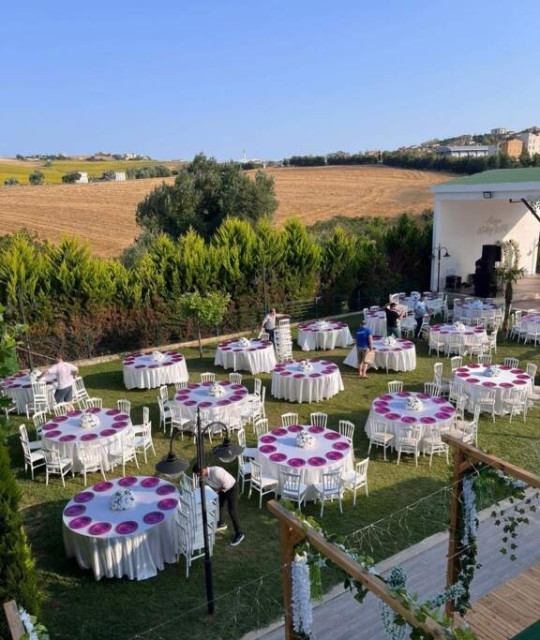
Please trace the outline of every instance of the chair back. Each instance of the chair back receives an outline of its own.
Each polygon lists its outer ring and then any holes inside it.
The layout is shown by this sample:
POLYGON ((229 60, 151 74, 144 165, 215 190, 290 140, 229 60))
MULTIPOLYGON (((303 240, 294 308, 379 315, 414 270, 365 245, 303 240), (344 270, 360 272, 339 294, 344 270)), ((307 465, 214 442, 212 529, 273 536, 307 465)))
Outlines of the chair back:
POLYGON ((31 384, 33 401, 36 402, 42 402, 47 403, 48 401, 47 390, 47 386, 45 381, 36 381, 31 384))
POLYGON ((340 492, 341 488, 341 471, 332 471, 334 472, 322 473, 322 483, 323 493, 328 494, 335 494, 340 492))
POLYGON ((254 421, 253 426, 256 435, 259 438, 267 433, 268 433, 268 418, 259 418, 254 421))
POLYGON ((163 385, 159 387, 159 396, 162 400, 165 403, 169 402, 168 389, 167 385, 163 385))
POLYGON ((300 472, 287 471, 280 469, 280 479, 282 491, 294 495, 299 493, 302 479, 302 473, 300 472))
POLYGON ((370 422, 369 435, 370 437, 374 434, 386 434, 388 430, 388 425, 386 421, 380 420, 374 420, 370 422))
POLYGON ((215 382, 216 380, 216 374, 212 372, 204 372, 206 373, 201 373, 200 378, 201 382, 215 382))
POLYGON ((477 356, 477 360, 478 364, 486 365, 491 364, 492 360, 492 358, 491 354, 480 354, 478 355, 477 356))
MULTIPOLYGON (((70 402, 61 402, 54 405, 53 410, 54 414, 56 417, 61 416, 65 416, 72 406, 70 402)), ((39 413, 43 413, 45 412, 41 412, 39 413)))
POLYGON ((83 402, 85 409, 96 408, 97 408, 101 409, 103 403, 102 398, 95 397, 86 398, 83 402))
POLYGON ((129 400, 125 399, 121 399, 117 401, 117 406, 118 410, 122 412, 127 414, 129 417, 131 414, 131 403, 129 400))
POLYGON ((31 453, 29 443, 28 435, 26 430, 26 426, 23 424, 19 427, 21 447, 22 446, 25 459, 31 459, 31 453))
POLYGON ((42 451, 49 471, 54 470, 60 470, 60 457, 59 452, 55 449, 50 449, 44 448, 42 451))
POLYGON ((251 482, 256 485, 260 486, 262 482, 262 472, 260 464, 253 460, 250 462, 251 468, 251 482))
POLYGON ((478 392, 478 399, 482 402, 495 402, 496 393, 495 389, 488 388, 484 387, 479 387, 478 392))
POLYGON ((41 433, 42 427, 47 423, 47 415, 45 411, 41 411, 36 413, 32 416, 32 420, 35 428, 39 435, 40 431, 41 433))
POLYGON ((424 383, 424 393, 433 397, 440 397, 441 393, 441 386, 437 381, 428 382, 424 383))
POLYGON ((259 341, 260 340, 267 341, 271 338, 267 332, 261 331, 258 336, 259 341))
POLYGON ((144 406, 142 410, 142 420, 144 425, 145 425, 150 423, 150 412, 149 407, 145 406, 144 406))
POLYGON ((531 377, 533 385, 535 380, 537 370, 537 366, 535 363, 529 362, 526 366, 526 373, 531 377))
POLYGON ((503 361, 503 365, 505 366, 509 366, 513 368, 518 368, 519 366, 519 359, 514 357, 505 357, 503 361))
POLYGON ((19 428, 20 438, 22 442, 24 440, 28 444, 29 440, 27 429, 25 424, 24 423, 19 426, 19 428))
POLYGON ((338 424, 338 430, 341 435, 347 438, 352 442, 354 434, 355 429, 355 425, 351 421, 345 420, 340 420, 338 424))
POLYGON ((88 397, 89 395, 85 387, 84 381, 81 376, 74 377, 74 384, 73 382, 75 399, 82 400, 88 397))
POLYGON ((80 459, 87 471, 92 469, 101 468, 102 450, 100 446, 90 445, 89 444, 78 447, 78 454, 80 459))
POLYGON ((403 391, 403 381, 389 381, 388 384, 388 393, 395 393, 403 391))
POLYGON ((259 378, 254 378, 254 395, 258 395, 259 396, 261 395, 262 385, 262 380, 259 378))
POLYGON ((244 427, 237 430, 237 436, 238 444, 243 447, 245 448, 246 446, 246 436, 244 427))
POLYGON ((367 479, 367 474, 369 463, 369 457, 355 463, 355 467, 356 479, 357 482, 362 481, 367 479))
POLYGON ((321 412, 314 412, 310 414, 310 421, 311 425, 313 425, 326 428, 328 418, 328 414, 321 412))
POLYGON ((435 363, 434 363, 433 367, 434 371, 434 377, 437 379, 442 379, 443 373, 443 363, 439 362, 435 363))
POLYGON ((176 391, 179 391, 183 389, 186 389, 187 387, 188 382, 186 381, 175 382, 175 387, 176 391))
POLYGON ((242 374, 235 372, 229 374, 229 381, 234 384, 241 384, 242 382, 242 374))
POLYGON ((289 426, 298 424, 299 420, 299 418, 298 414, 299 413, 290 412, 282 414, 281 418, 281 422, 283 427, 289 427, 289 426))
POLYGON ((422 435, 422 427, 419 425, 413 425, 409 426, 402 426, 398 428, 397 433, 397 440, 398 448, 404 444, 411 445, 411 446, 418 445, 421 439, 422 435))

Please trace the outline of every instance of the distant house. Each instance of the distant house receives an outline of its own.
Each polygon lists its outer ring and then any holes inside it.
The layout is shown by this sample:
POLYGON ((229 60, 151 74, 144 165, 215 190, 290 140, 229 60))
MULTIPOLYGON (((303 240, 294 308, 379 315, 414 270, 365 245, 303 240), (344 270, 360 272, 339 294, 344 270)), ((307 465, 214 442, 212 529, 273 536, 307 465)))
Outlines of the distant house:
POLYGON ((437 148, 435 151, 438 155, 455 158, 468 158, 485 157, 491 154, 490 146, 480 145, 448 146, 444 145, 437 148))
POLYGON ((508 129, 504 128, 493 128, 495 129, 491 129, 490 133, 493 135, 497 136, 504 135, 508 133, 508 129))
POLYGON ((511 157, 515 158, 519 158, 523 150, 523 143, 521 139, 517 138, 509 138, 501 143, 499 148, 500 152, 504 153, 511 157))
POLYGON ((540 135, 528 132, 520 134, 519 137, 522 140, 524 148, 527 150, 530 156, 534 156, 536 154, 540 154, 540 135))
POLYGON ((122 171, 116 171, 115 174, 115 181, 125 181, 126 179, 126 172, 122 171))
POLYGON ((89 181, 87 172, 77 172, 80 174, 80 178, 79 179, 74 182, 76 183, 88 183, 89 181))

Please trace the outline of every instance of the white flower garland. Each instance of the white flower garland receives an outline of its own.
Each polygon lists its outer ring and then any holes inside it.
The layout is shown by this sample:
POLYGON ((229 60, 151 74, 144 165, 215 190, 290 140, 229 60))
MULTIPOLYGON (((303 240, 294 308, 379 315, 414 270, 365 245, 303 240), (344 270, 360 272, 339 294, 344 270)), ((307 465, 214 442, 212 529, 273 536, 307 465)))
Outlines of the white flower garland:
POLYGON ((468 546, 470 542, 476 541, 478 524, 476 506, 476 495, 474 489, 474 481, 472 476, 466 476, 463 480, 462 487, 463 515, 464 531, 462 541, 463 546, 468 546))
POLYGON ((308 637, 311 633, 313 620, 312 615, 310 574, 310 570, 307 553, 296 555, 291 567, 292 589, 292 614, 294 631, 298 633, 302 633, 308 637))

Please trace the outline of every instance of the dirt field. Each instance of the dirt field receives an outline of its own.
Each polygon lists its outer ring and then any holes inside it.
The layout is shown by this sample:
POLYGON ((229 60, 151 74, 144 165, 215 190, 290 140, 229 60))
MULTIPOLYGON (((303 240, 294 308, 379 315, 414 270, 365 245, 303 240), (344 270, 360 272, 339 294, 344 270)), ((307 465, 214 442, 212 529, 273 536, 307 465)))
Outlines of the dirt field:
MULTIPOLYGON (((57 242, 63 233, 76 234, 90 243, 95 253, 105 256, 116 256, 133 241, 138 232, 135 222, 136 204, 163 179, 130 181, 87 184, 4 187, 0 188, 0 233, 9 233, 23 227, 36 231, 41 237, 57 242)), ((280 203, 276 218, 278 224, 291 215, 295 215, 308 224, 337 215, 353 216, 368 215, 393 216, 404 211, 419 213, 433 205, 429 185, 451 179, 449 174, 400 169, 378 166, 355 167, 335 167, 270 169, 269 173, 274 177, 277 197, 280 203)))

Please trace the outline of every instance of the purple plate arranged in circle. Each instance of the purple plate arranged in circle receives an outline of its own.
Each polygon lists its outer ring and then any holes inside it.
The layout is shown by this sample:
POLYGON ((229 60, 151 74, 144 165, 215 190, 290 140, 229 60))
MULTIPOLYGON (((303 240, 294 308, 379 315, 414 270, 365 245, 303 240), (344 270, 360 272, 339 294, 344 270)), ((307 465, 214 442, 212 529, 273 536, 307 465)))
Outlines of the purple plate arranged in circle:
POLYGON ((203 401, 198 405, 202 408, 206 408, 212 406, 212 402, 210 401, 203 401))
POLYGON ((94 440, 98 438, 98 434, 92 433, 88 433, 90 434, 85 434, 81 436, 81 441, 89 441, 94 440))
POLYGON ((116 409, 111 409, 106 411, 106 415, 114 416, 120 414, 120 410, 116 409))
POLYGON ((514 374, 522 374, 525 372, 522 369, 518 368, 513 368, 509 371, 514 374))
POLYGON ((450 416, 451 415, 447 412, 440 411, 436 413, 435 412, 435 417, 441 419, 441 420, 445 420, 449 418, 450 416))
POLYGON ((461 367, 457 368, 457 371, 460 372, 467 372, 468 370, 468 368, 466 367, 461 367))
POLYGON ((134 476, 128 476, 122 478, 118 481, 118 485, 124 487, 129 487, 134 485, 138 482, 138 478, 134 476))
POLYGON ((308 459, 308 464, 312 466, 316 466, 319 467, 325 465, 328 461, 324 458, 316 456, 315 456, 308 459))
POLYGON ((107 437, 115 434, 116 432, 114 429, 108 428, 103 430, 100 433, 101 436, 107 437))
POLYGON ((197 404, 195 400, 185 400, 184 399, 183 404, 187 406, 192 406, 197 404))
POLYGON ((121 523, 120 523, 115 527, 115 531, 119 534, 124 535, 130 534, 136 531, 138 527, 138 523, 135 521, 126 521, 121 523))
POLYGON ((95 498, 94 493, 93 493, 89 491, 86 491, 76 494, 73 499, 75 503, 85 503, 90 501, 95 498))
POLYGON ((187 387, 189 389, 196 389, 200 387, 199 383, 190 383, 192 384, 188 384, 187 387))
POLYGON ((270 444, 266 444, 259 447, 259 451, 264 454, 270 454, 275 452, 276 450, 276 446, 270 444))
POLYGON ((512 383, 506 382, 502 382, 498 385, 502 388, 512 388, 514 385, 512 383))
POLYGON ((259 438, 259 441, 263 443, 264 444, 270 444, 276 441, 276 439, 274 436, 270 435, 264 435, 259 438))
POLYGON ((293 373, 287 370, 281 371, 281 369, 278 373, 283 376, 291 376, 292 374, 293 373))
POLYGON ((160 479, 156 477, 145 477, 141 482, 141 486, 145 487, 146 488, 152 488, 156 486, 160 483, 160 479))
POLYGON ((424 424, 432 424, 436 422, 436 421, 433 417, 427 416, 420 418, 420 422, 421 422, 424 424))
POLYGON ((453 406, 449 405, 445 406, 440 408, 440 412, 446 413, 449 414, 453 414, 456 410, 453 406))
POLYGON ((89 527, 88 533, 93 536, 98 536, 103 535, 109 532, 112 528, 112 524, 107 522, 98 522, 89 527))
POLYGON ((113 421, 112 425, 110 426, 114 429, 120 429, 125 428, 128 424, 127 422, 123 421, 113 421))
POLYGON ((389 350, 389 349, 385 347, 383 348, 379 348, 379 352, 388 352, 389 350))
POLYGON ((470 374, 468 373, 462 372, 458 372, 456 375, 461 378, 468 378, 470 374))
POLYGON ((313 373, 309 374, 310 379, 311 378, 315 378, 322 377, 322 374, 320 373, 313 373))
POLYGON ((340 460, 343 458, 343 454, 337 451, 331 451, 326 454, 326 458, 329 460, 334 461, 340 460))
POLYGON ((297 373, 292 376, 296 379, 300 379, 305 377, 305 374, 303 373, 297 373))
POLYGON ((69 522, 68 526, 72 529, 78 530, 86 527, 92 522, 92 518, 88 516, 82 516, 73 519, 69 522))
POLYGON ((230 400, 226 399, 221 399, 223 400, 219 400, 217 403, 218 406, 226 406, 230 404, 231 404, 230 400))
POLYGON ((164 495, 168 495, 175 492, 176 491, 176 487, 174 485, 170 484, 166 484, 162 486, 161 486, 156 490, 156 494, 161 496, 164 495))
POLYGON ((157 503, 157 507, 162 510, 170 510, 175 508, 178 504, 178 500, 174 498, 166 498, 162 500, 161 500, 157 503))
POLYGON ((82 415, 82 411, 76 410, 72 410, 74 411, 68 411, 66 415, 69 417, 74 417, 82 415))
POLYGON ((292 433, 297 433, 303 430, 303 427, 299 425, 292 425, 288 427, 288 431, 292 433))
POLYGON ((88 413, 96 414, 101 412, 102 410, 96 407, 88 409, 85 411, 88 413))
POLYGON ((239 394, 235 394, 230 397, 230 401, 237 401, 242 400, 244 396, 239 394))
POLYGON ((45 424, 43 427, 43 431, 51 431, 57 429, 58 426, 55 422, 54 424, 50 423, 49 424, 45 424))
POLYGON ((502 370, 509 370, 513 367, 511 367, 507 365, 501 365, 498 367, 502 370))
POLYGON ((56 437, 60 435, 61 435, 62 432, 57 430, 51 430, 46 433, 46 437, 56 437))
POLYGON ((390 412, 388 413, 386 413, 385 418, 389 420, 396 420, 400 419, 401 415, 396 413, 390 412))
POLYGON ((514 384, 517 385, 523 385, 527 384, 527 380, 517 379, 515 381, 514 379, 514 384))
POLYGON ((241 384, 238 384, 236 383, 231 385, 231 388, 236 389, 241 389, 243 388, 241 384))
POLYGON ((221 386, 228 386, 232 384, 231 382, 227 380, 222 380, 224 381, 220 381, 221 386))
POLYGON ((82 515, 86 510, 86 506, 77 504, 65 508, 64 512, 64 516, 69 517, 77 517, 82 515))
POLYGON ((72 434, 68 434, 61 436, 59 439, 60 442, 70 442, 77 439, 75 438, 78 436, 72 434))
POLYGON ((429 394, 427 394, 423 392, 419 392, 418 394, 417 392, 417 397, 421 399, 428 399, 430 397, 429 394))
POLYGON ((447 400, 443 398, 438 397, 434 397, 433 399, 432 397, 432 402, 436 404, 446 404, 447 402, 447 400))
POLYGON ((292 459, 288 460, 288 465, 296 468, 304 466, 306 463, 304 459, 300 458, 290 458, 292 459))
POLYGON ((492 388, 497 386, 496 383, 488 381, 484 382, 481 384, 485 387, 492 388))
POLYGON ((165 515, 161 512, 155 511, 148 513, 143 517, 143 521, 147 524, 152 525, 157 524, 161 522, 165 519, 165 515))
POLYGON ((412 416, 403 416, 401 419, 402 422, 408 424, 412 424, 416 422, 416 418, 415 418, 412 416))
POLYGON ((476 363, 471 363, 467 366, 470 368, 480 368, 481 365, 480 365, 476 363))
POLYGON ((272 430, 271 433, 276 436, 283 436, 288 434, 287 430, 283 428, 276 428, 272 430))
POLYGON ((398 391, 396 395, 399 397, 408 397, 412 394, 410 392, 404 391, 400 391, 399 393, 398 391))
POLYGON ((376 413, 382 414, 386 414, 388 410, 388 407, 384 406, 380 407, 377 407, 374 409, 376 413))
POLYGON ((528 380, 531 377, 527 374, 520 374, 516 376, 517 378, 522 379, 528 380))
POLYGON ((324 438, 330 440, 336 440, 340 438, 341 436, 338 432, 330 431, 324 435, 324 438))
POLYGON ((468 379, 468 382, 471 383, 476 383, 480 382, 480 380, 476 378, 472 377, 468 379))
POLYGON ((285 461, 287 458, 286 454, 281 453, 277 452, 279 453, 274 453, 270 455, 270 460, 277 463, 285 461))
POLYGON ((93 486, 93 490, 96 492, 104 492, 114 487, 113 483, 109 481, 103 481, 98 483, 93 486))
POLYGON ((135 368, 138 369, 146 368, 146 365, 142 364, 138 364, 140 365, 135 365, 135 368))
POLYGON ((351 445, 347 442, 342 441, 344 442, 337 442, 332 445, 332 448, 338 451, 344 451, 349 449, 351 445))
POLYGON ((324 428, 320 426, 310 426, 308 430, 310 432, 316 434, 322 433, 324 430, 324 428))

